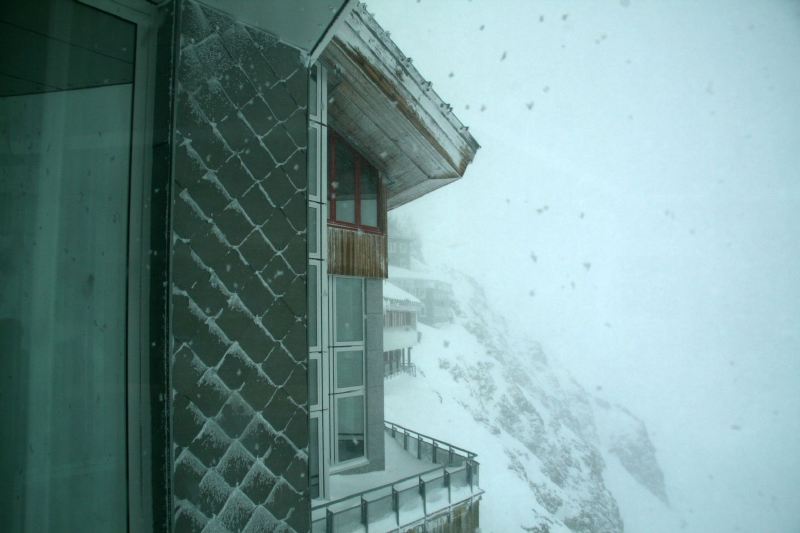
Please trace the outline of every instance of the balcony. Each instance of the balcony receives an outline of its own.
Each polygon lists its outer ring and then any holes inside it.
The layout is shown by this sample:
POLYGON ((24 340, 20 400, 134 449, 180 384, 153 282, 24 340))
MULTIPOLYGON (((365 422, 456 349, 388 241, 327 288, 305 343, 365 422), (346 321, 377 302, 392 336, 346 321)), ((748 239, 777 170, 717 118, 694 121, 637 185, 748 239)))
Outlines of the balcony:
POLYGON ((379 533, 401 531, 434 531, 446 533, 471 533, 478 529, 478 503, 483 492, 479 487, 479 464, 476 460, 476 454, 390 422, 385 422, 386 452, 386 471, 363 474, 332 476, 330 486, 332 499, 312 506, 312 533, 379 533))

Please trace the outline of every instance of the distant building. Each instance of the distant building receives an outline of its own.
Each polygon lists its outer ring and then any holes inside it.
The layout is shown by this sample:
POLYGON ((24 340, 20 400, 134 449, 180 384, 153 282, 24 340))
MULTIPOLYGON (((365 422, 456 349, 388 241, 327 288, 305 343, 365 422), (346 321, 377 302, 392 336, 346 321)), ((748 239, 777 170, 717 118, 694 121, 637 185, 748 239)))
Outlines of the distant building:
POLYGON ((388 241, 388 255, 390 265, 395 265, 402 268, 409 269, 411 268, 411 251, 413 240, 390 234, 388 241))
POLYGON ((419 321, 432 326, 442 325, 452 322, 454 317, 454 301, 452 287, 450 283, 436 274, 422 269, 412 270, 390 264, 389 271, 389 277, 391 282, 405 291, 411 294, 421 301, 422 308, 418 315, 419 321))
POLYGON ((388 281, 384 281, 384 290, 383 294, 384 306, 384 329, 383 333, 384 345, 384 376, 388 377, 403 371, 416 376, 416 368, 411 358, 412 348, 417 345, 420 339, 420 334, 417 328, 417 316, 423 307, 421 302, 414 296, 404 291, 388 281))

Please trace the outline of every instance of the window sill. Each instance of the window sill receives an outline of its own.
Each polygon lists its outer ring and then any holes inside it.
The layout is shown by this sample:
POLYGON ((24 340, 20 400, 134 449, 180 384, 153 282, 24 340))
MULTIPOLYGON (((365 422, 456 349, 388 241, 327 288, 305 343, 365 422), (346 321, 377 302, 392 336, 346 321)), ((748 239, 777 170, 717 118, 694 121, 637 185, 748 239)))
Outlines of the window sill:
POLYGON ((329 467, 329 472, 331 475, 338 474, 343 474, 348 470, 367 465, 369 464, 369 459, 365 457, 363 458, 359 458, 336 464, 329 467))
POLYGON ((370 233, 370 234, 385 235, 385 233, 382 229, 378 227, 366 226, 361 226, 353 224, 342 222, 337 221, 329 219, 327 223, 329 227, 333 227, 341 229, 350 230, 357 232, 370 233))

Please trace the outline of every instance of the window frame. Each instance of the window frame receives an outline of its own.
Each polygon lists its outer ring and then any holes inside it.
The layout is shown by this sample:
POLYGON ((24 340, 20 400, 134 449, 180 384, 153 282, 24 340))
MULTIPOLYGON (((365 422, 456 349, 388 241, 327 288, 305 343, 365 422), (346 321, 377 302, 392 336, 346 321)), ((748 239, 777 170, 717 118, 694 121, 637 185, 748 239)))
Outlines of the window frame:
POLYGON ((328 225, 362 231, 368 233, 384 235, 382 210, 383 200, 382 181, 382 173, 342 136, 329 128, 327 148, 328 160, 328 225), (334 193, 333 183, 336 182, 336 145, 341 142, 353 154, 354 168, 354 200, 355 223, 338 220, 336 216, 336 200, 334 193), (377 226, 364 225, 361 221, 361 178, 362 174, 361 170, 363 163, 374 169, 377 180, 377 226))
POLYGON ((330 276, 329 284, 330 306, 331 327, 329 343, 331 347, 336 347, 349 348, 360 347, 363 349, 366 345, 366 307, 364 278, 352 276, 336 276, 330 276), (339 318, 336 312, 336 307, 338 296, 338 290, 336 278, 347 278, 359 280, 361 289, 361 316, 362 314, 361 337, 359 340, 339 340, 337 335, 339 318))
POLYGON ((333 373, 332 386, 331 390, 333 394, 338 395, 349 392, 357 392, 365 389, 366 385, 366 359, 365 346, 335 347, 333 350, 333 356, 332 363, 333 373), (361 384, 352 386, 343 387, 339 387, 338 380, 339 376, 338 365, 339 352, 359 352, 361 355, 361 384))
POLYGON ((333 430, 331 431, 332 451, 333 465, 332 463, 329 470, 332 474, 368 463, 368 442, 367 419, 367 396, 365 386, 356 390, 335 394, 332 401, 333 405, 331 410, 333 414, 332 419, 333 430), (339 448, 338 444, 339 428, 339 400, 345 399, 359 396, 362 400, 362 413, 364 434, 363 441, 364 455, 342 461, 339 458, 339 448))

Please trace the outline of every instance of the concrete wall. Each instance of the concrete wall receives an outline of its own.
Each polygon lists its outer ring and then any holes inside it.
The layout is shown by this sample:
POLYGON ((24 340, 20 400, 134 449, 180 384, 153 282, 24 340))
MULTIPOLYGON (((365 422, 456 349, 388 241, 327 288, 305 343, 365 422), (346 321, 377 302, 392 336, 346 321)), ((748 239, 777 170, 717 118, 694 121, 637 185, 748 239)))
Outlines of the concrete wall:
POLYGON ((308 74, 297 51, 279 43, 267 34, 236 22, 191 0, 180 1, 175 89, 174 153, 171 238, 171 354, 174 528, 175 532, 208 530, 261 531, 283 528, 301 533, 309 529, 307 462, 308 439, 306 314, 307 224, 306 170, 308 74))

